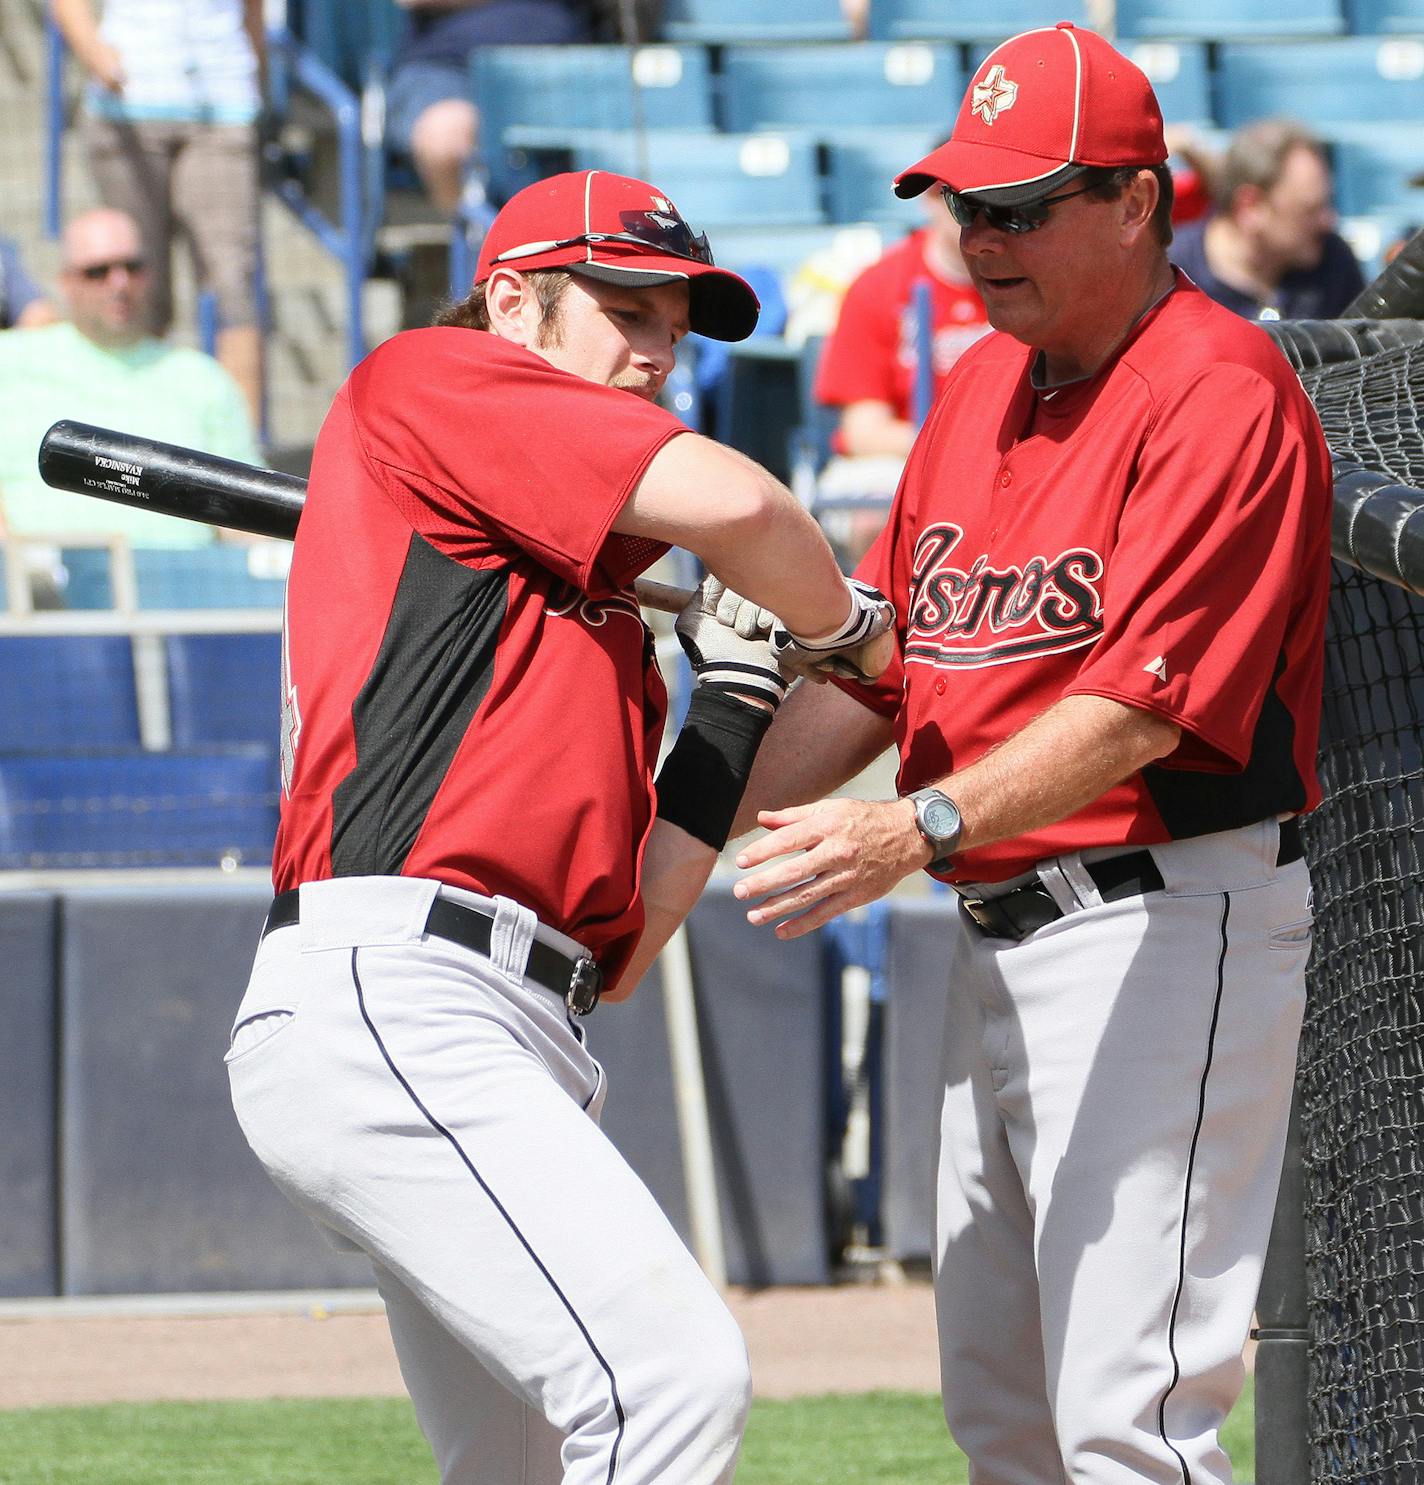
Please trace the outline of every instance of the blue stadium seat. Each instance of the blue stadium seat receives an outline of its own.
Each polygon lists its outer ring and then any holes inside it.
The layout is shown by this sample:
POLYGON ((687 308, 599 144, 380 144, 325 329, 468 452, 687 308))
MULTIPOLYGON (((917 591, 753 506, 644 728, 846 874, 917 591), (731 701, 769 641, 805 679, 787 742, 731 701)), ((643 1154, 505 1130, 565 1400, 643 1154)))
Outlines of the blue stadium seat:
POLYGON ((924 39, 998 42, 1023 31, 1040 27, 1051 27, 1063 19, 1085 27, 1088 23, 1084 0, 1000 0, 994 4, 984 4, 982 0, 870 0, 870 36, 883 40, 924 39))
POLYGON ((1424 0, 1343 0, 1350 31, 1356 34, 1365 35, 1403 34, 1424 35, 1424 0))
POLYGON ((1367 131, 1383 124, 1419 124, 1424 96, 1424 41, 1402 38, 1343 37, 1335 40, 1272 45, 1234 44, 1219 48, 1216 72, 1216 117, 1223 127, 1234 128, 1260 117, 1284 114, 1304 119, 1314 128, 1329 135, 1338 125, 1367 131))
POLYGON ((1152 83, 1166 122, 1172 124, 1210 125, 1213 121, 1210 72, 1206 45, 1202 42, 1180 41, 1146 41, 1123 45, 1125 52, 1143 71, 1152 83))
POLYGON ((213 743, 261 743, 275 746, 279 734, 281 637, 278 633, 226 634, 169 635, 165 638, 171 734, 174 747, 190 747, 213 743))
POLYGON ((287 0, 286 11, 289 30, 349 87, 359 92, 371 71, 388 72, 407 23, 407 12, 392 0, 287 0))
POLYGON ((751 266, 767 267, 775 271, 783 284, 788 283, 800 266, 831 243, 838 228, 824 223, 789 227, 757 223, 722 225, 717 229, 712 244, 717 263, 738 270, 751 266))
MULTIPOLYGON (((280 563, 272 560, 280 548, 226 544, 190 549, 140 549, 133 552, 139 607, 150 609, 280 608, 284 599, 285 582, 280 563)), ((67 574, 66 605, 74 609, 103 609, 113 607, 114 599, 106 548, 65 548, 62 556, 67 574)))
POLYGON ((1387 213, 1424 221, 1424 188, 1409 185, 1424 171, 1424 125, 1413 128, 1378 129, 1369 136, 1340 141, 1333 148, 1336 205, 1341 214, 1355 216, 1387 213))
POLYGON ((729 132, 749 132, 764 129, 808 129, 823 137, 884 127, 940 127, 946 134, 958 107, 965 80, 958 48, 917 42, 817 46, 728 48, 721 61, 722 122, 729 132))
POLYGON ((481 112, 485 140, 500 140, 506 147, 553 146, 571 142, 587 130, 671 129, 696 130, 713 128, 712 78, 707 51, 697 46, 516 46, 479 48, 470 63, 471 92, 481 112))
POLYGON ((278 776, 274 749, 258 746, 165 753, 132 750, 67 756, 50 753, 0 753, 0 869, 217 865, 226 855, 256 866, 269 862, 277 821, 278 776))
POLYGON ((130 640, 123 636, 27 636, 0 636, 0 750, 63 749, 69 750, 137 744, 140 739, 133 653, 130 640))
POLYGON ((928 153, 943 136, 943 130, 895 131, 865 131, 857 138, 830 142, 826 149, 826 182, 829 215, 835 223, 870 222, 911 227, 924 224, 924 202, 920 198, 902 199, 893 194, 894 177, 928 153))
POLYGON ((843 14, 839 0, 709 0, 666 0, 663 9, 662 31, 668 40, 723 44, 742 41, 841 40, 850 39, 851 29, 843 14))
POLYGON ((600 168, 647 176, 668 192, 683 214, 701 230, 725 223, 815 224, 824 220, 815 144, 808 139, 775 134, 713 135, 665 131, 648 133, 642 140, 630 133, 586 135, 573 152, 574 169, 600 168))
POLYGON ((1203 0, 1117 0, 1117 28, 1120 38, 1198 38, 1206 40, 1228 40, 1232 38, 1334 35, 1346 29, 1339 0, 1203 0))

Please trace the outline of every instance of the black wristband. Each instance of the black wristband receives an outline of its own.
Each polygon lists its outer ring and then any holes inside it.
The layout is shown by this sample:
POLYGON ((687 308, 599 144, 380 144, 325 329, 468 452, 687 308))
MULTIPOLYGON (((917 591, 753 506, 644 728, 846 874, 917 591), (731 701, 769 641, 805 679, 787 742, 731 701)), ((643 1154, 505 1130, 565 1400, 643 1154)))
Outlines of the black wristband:
POLYGON ((725 845, 746 785, 758 747, 772 720, 772 712, 732 695, 698 687, 691 697, 685 722, 657 777, 657 817, 677 826, 718 851, 725 845))

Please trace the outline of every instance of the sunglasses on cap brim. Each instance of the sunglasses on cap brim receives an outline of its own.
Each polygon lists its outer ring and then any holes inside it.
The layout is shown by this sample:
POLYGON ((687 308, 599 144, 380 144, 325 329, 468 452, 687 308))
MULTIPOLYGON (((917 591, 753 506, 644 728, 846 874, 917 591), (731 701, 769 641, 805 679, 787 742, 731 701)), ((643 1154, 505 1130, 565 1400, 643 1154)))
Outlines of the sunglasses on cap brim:
POLYGON ((612 242, 630 245, 709 266, 715 266, 711 248, 705 233, 694 234, 685 222, 671 220, 664 222, 646 218, 635 227, 619 232, 590 232, 563 239, 526 243, 502 252, 491 261, 490 267, 572 247, 612 242))
POLYGON ((1097 182, 1091 182, 1074 190, 1047 196, 1015 206, 992 205, 977 198, 972 194, 956 192, 947 186, 941 188, 941 195, 953 218, 962 229, 969 229, 981 213, 989 226, 998 231, 1016 235, 1035 231, 1046 223, 1053 205, 1095 189, 1097 182))

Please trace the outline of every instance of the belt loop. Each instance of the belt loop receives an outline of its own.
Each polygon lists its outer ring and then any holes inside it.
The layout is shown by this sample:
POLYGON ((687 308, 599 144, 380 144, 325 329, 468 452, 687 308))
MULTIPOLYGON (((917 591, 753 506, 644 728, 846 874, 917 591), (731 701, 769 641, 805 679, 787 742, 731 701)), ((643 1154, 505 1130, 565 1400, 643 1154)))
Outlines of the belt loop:
POLYGON ((1080 857, 1076 852, 1041 861, 1037 868, 1039 879, 1059 909, 1065 914, 1101 904, 1101 898, 1096 885, 1084 868, 1080 857))
POLYGON ((535 938, 536 916, 530 909, 506 897, 496 895, 493 899, 495 906, 491 939, 490 958, 497 969, 512 977, 522 979, 526 971, 530 950, 535 938))

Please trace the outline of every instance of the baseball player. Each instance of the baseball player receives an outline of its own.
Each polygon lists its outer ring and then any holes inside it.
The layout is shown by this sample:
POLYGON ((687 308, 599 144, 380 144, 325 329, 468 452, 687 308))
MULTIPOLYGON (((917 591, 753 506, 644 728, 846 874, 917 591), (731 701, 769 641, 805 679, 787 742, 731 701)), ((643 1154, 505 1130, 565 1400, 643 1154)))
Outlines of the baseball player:
POLYGON ((1139 1481, 1224 1485, 1232 1476, 1217 1433, 1243 1382, 1241 1355, 1262 1267, 1281 1164, 1311 928, 1310 890, 1296 817, 1313 806, 1329 552, 1330 466, 1318 422, 1295 377, 1261 332, 1212 302, 1166 260, 1171 200, 1160 112, 1146 77, 1098 36, 1065 24, 1011 38, 979 64, 949 141, 897 178, 900 195, 941 188, 963 229, 962 250, 996 331, 962 357, 914 447, 887 526, 860 569, 897 607, 898 660, 876 684, 800 687, 773 728, 744 803, 771 832, 739 853, 750 920, 794 938, 925 868, 959 893, 965 934, 948 979, 939 1131, 935 1276, 946 1415, 978 1485, 1108 1485, 1139 1481), (892 739, 900 752, 899 799, 867 802, 821 798, 892 739))
POLYGON ((353 370, 322 426, 291 571, 284 631, 282 801, 271 908, 228 1054, 233 1103, 250 1144, 279 1186, 326 1230, 370 1255, 404 1376, 446 1485, 711 1485, 731 1478, 750 1395, 745 1347, 729 1314, 644 1187, 596 1127, 606 1088, 578 1017, 625 994, 677 920, 662 911, 666 878, 710 861, 725 838, 757 742, 786 686, 765 639, 718 625, 712 588, 677 621, 699 678, 683 731, 652 788, 666 696, 630 583, 674 542, 694 551, 718 578, 777 610, 790 628, 777 638, 788 669, 858 663, 891 619, 885 601, 843 578, 817 528, 786 489, 748 460, 695 435, 654 402, 688 330, 730 340, 750 333, 759 306, 743 280, 720 268, 665 195, 643 182, 597 171, 551 177, 520 192, 501 211, 484 242, 473 293, 436 327, 395 336, 353 370))

